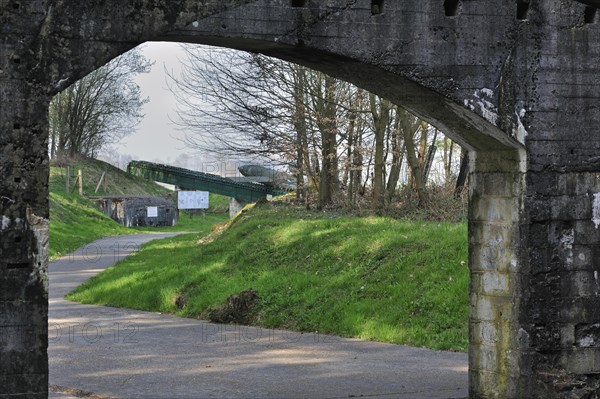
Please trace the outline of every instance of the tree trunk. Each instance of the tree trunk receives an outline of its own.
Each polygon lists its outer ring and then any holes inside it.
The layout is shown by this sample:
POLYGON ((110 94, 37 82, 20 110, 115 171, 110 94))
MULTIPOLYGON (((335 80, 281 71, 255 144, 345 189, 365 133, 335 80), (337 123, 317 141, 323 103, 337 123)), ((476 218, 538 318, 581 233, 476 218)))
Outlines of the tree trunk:
POLYGON ((338 191, 339 185, 337 155, 337 109, 335 101, 336 89, 336 83, 335 79, 326 75, 324 76, 325 94, 319 122, 319 128, 322 138, 322 162, 319 197, 319 209, 332 203, 335 195, 338 191))
POLYGON ((349 119, 349 123, 347 137, 347 141, 346 162, 344 176, 344 183, 347 187, 348 197, 348 204, 351 209, 354 204, 354 183, 353 164, 354 162, 353 157, 353 153, 355 144, 356 126, 356 121, 357 115, 354 109, 353 111, 350 112, 349 119))
POLYGON ((389 205, 392 201, 393 196, 396 190, 400 175, 401 167, 404 155, 404 148, 402 145, 402 139, 399 126, 400 120, 400 114, 396 108, 396 114, 390 137, 391 145, 392 159, 388 181, 386 187, 386 203, 389 205))
POLYGON ((448 138, 444 138, 444 160, 445 184, 448 185, 453 174, 452 171, 452 165, 454 153, 454 149, 455 145, 453 141, 448 138))
POLYGON ((431 169, 437 149, 436 143, 438 134, 438 130, 435 128, 433 140, 426 153, 426 156, 424 160, 423 175, 423 180, 426 184, 428 180, 431 169))
POLYGON ((469 155, 467 150, 462 149, 460 168, 454 191, 454 198, 458 198, 462 192, 465 186, 467 181, 468 173, 469 155))
POLYGON ((306 122, 306 111, 304 102, 305 82, 305 72, 304 67, 299 66, 295 69, 294 102, 295 109, 293 122, 296 133, 296 147, 297 152, 296 161, 296 199, 307 201, 306 188, 304 182, 305 145, 307 133, 306 122))
MULTIPOLYGON (((423 179, 423 166, 418 157, 415 139, 415 132, 408 129, 404 131, 404 142, 407 160, 411 174, 413 186, 417 193, 419 205, 423 205, 427 202, 425 186, 425 183, 423 179)), ((426 125, 421 122, 421 130, 426 129, 426 125)), ((422 135, 427 133, 422 131, 422 135)))
POLYGON ((378 99, 374 94, 370 94, 370 108, 373 121, 373 128, 375 140, 374 168, 373 175, 373 200, 376 208, 381 209, 385 206, 384 187, 384 171, 385 167, 384 160, 384 150, 385 134, 388 127, 390 117, 391 103, 383 99, 378 99))

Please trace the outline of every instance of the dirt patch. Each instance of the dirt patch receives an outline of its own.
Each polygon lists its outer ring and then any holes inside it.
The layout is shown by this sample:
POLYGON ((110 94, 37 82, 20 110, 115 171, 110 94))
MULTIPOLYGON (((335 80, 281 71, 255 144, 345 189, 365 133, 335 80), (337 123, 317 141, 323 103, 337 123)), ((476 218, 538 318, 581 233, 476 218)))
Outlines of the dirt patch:
POLYGON ((93 399, 112 399, 114 398, 104 396, 100 396, 93 393, 94 392, 89 392, 56 385, 51 385, 53 386, 49 386, 49 392, 56 393, 60 393, 69 395, 80 398, 93 399))
POLYGON ((185 293, 180 293, 173 299, 173 303, 177 309, 181 309, 180 310, 185 308, 187 303, 187 297, 185 293))
POLYGON ((250 288, 243 291, 238 294, 233 294, 228 297, 226 303, 217 307, 209 309, 205 312, 206 317, 212 322, 216 323, 233 324, 250 324, 256 314, 258 309, 259 297, 258 293, 250 288))

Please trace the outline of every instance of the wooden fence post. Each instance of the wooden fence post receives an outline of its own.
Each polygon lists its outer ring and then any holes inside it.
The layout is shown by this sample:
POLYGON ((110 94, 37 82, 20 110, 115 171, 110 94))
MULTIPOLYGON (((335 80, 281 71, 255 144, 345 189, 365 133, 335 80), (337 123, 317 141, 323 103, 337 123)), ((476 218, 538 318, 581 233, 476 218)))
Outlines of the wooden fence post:
POLYGON ((83 196, 83 182, 82 171, 80 168, 78 171, 79 190, 79 195, 82 196, 83 196))
POLYGON ((66 192, 69 193, 70 191, 70 180, 71 176, 70 167, 68 164, 66 167, 66 192))

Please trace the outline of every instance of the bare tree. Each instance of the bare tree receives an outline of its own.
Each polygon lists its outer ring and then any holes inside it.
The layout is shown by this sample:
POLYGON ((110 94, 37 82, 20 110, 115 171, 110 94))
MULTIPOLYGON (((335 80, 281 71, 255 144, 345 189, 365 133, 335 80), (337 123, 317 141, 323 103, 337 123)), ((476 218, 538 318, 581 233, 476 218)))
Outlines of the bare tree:
POLYGON ((373 120, 373 127, 375 143, 373 182, 373 198, 376 207, 382 209, 385 205, 385 189, 384 184, 385 165, 384 156, 386 137, 386 132, 388 132, 392 109, 392 104, 387 100, 381 98, 377 98, 374 94, 370 94, 370 108, 373 120))
POLYGON ((405 117, 409 117, 408 125, 410 125, 410 120, 414 120, 410 114, 402 113, 398 111, 398 107, 395 107, 395 114, 393 123, 391 127, 390 142, 390 150, 392 154, 392 158, 386 189, 386 204, 390 204, 397 187, 400 177, 402 164, 404 159, 405 149, 401 130, 406 128, 410 130, 410 126, 405 127, 404 124, 401 128, 401 123, 406 122, 401 118, 405 117))
POLYGON ((468 177, 469 154, 467 150, 463 148, 462 151, 460 164, 458 176, 456 182, 454 193, 454 197, 459 197, 467 183, 468 177))
POLYGON ((423 172, 424 168, 424 164, 418 152, 418 148, 416 144, 415 137, 418 131, 422 135, 427 134, 428 126, 426 122, 419 121, 416 117, 412 116, 405 110, 398 110, 403 113, 406 121, 406 129, 403 129, 404 142, 406 151, 406 156, 412 182, 412 184, 417 193, 419 201, 422 205, 427 202, 426 187, 426 183, 423 172), (413 129, 416 123, 418 129, 413 129), (413 123, 410 122, 412 118, 413 123))
POLYGON ((295 170, 296 178, 296 195, 297 199, 307 200, 307 192, 304 180, 305 172, 304 164, 306 164, 310 170, 310 160, 308 155, 307 118, 307 113, 305 103, 306 72, 304 67, 296 66, 293 68, 294 90, 294 111, 293 122, 296 133, 296 166, 295 170))
POLYGON ((61 152, 72 156, 77 154, 96 156, 103 147, 117 142, 125 136, 132 133, 134 128, 140 121, 143 116, 141 112, 143 105, 149 100, 141 98, 140 89, 134 81, 135 75, 148 72, 152 64, 143 57, 139 49, 134 49, 103 66, 69 87, 54 97, 50 105, 50 152, 52 158, 61 152))
POLYGON ((331 204, 339 188, 339 177, 337 145, 338 127, 338 120, 336 100, 336 80, 329 76, 317 72, 312 80, 312 91, 317 94, 312 96, 312 101, 315 114, 315 118, 321 137, 321 167, 319 193, 319 208, 331 204))
POLYGON ((296 147, 297 138, 294 134, 296 102, 302 100, 295 95, 294 78, 296 74, 292 64, 262 56, 225 49, 207 49, 202 47, 182 45, 186 55, 182 62, 183 66, 181 76, 174 76, 171 72, 169 87, 176 97, 178 102, 176 123, 186 130, 186 143, 192 147, 224 156, 238 156, 242 153, 246 158, 267 159, 279 163, 286 163, 297 156, 296 147))
MULTIPOLYGON (((438 141, 438 131, 405 110, 375 95, 316 71, 258 54, 243 53, 231 50, 184 46, 185 54, 181 76, 170 75, 170 87, 178 99, 179 106, 175 122, 188 132, 186 142, 193 147, 222 156, 273 162, 287 166, 294 172, 298 189, 296 193, 298 199, 307 199, 308 186, 318 190, 318 207, 324 207, 343 199, 343 189, 347 194, 345 203, 352 207, 360 196, 371 192, 375 206, 382 209, 393 201, 405 164, 411 176, 401 181, 410 180, 422 204, 426 204, 426 184, 436 156, 438 141)), ((451 173, 453 146, 444 151, 445 173, 451 173)))
POLYGON ((192 133, 187 135, 186 142, 190 146, 226 156, 243 156, 247 159, 269 160, 277 164, 286 165, 295 171, 298 186, 304 185, 304 176, 308 176, 308 182, 319 190, 321 206, 329 204, 339 189, 339 149, 340 131, 347 126, 338 119, 340 109, 345 108, 340 102, 347 99, 348 84, 303 67, 261 55, 244 53, 227 50, 185 46, 186 58, 181 76, 170 75, 171 82, 170 87, 177 97, 179 104, 176 123, 192 133))
POLYGON ((439 130, 424 122, 423 121, 420 138, 419 161, 422 165, 423 181, 427 184, 437 149, 437 139, 439 132, 439 130), (430 141, 430 134, 433 130, 433 136, 430 141))

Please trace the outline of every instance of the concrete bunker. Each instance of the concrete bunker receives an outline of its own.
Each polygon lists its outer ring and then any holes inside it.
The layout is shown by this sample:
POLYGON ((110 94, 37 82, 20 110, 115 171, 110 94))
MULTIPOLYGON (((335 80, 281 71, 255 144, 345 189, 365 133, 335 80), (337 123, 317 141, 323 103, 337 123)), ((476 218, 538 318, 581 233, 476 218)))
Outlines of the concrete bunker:
POLYGON ((92 197, 91 199, 98 201, 99 207, 103 213, 119 223, 127 227, 139 227, 150 226, 154 227, 163 226, 172 226, 176 225, 178 218, 178 210, 176 204, 171 200, 159 197, 116 196, 105 196, 101 197, 92 197))
MULTIPOLYGON (((151 40, 202 43, 253 51, 304 64, 355 84, 396 102, 432 124, 472 151, 469 230, 471 281, 470 322, 470 390, 472 398, 560 397, 570 393, 583 397, 595 394, 600 387, 597 348, 589 338, 598 319, 598 298, 595 289, 597 266, 592 257, 600 238, 593 221, 592 202, 600 188, 596 178, 600 165, 597 159, 600 110, 597 106, 600 32, 593 23, 583 24, 586 6, 566 0, 502 2, 491 0, 459 3, 461 12, 450 18, 442 4, 415 0, 385 3, 384 12, 374 19, 370 0, 319 2, 271 0, 212 2, 140 2, 123 4, 114 0, 92 5, 36 0, 1 10, 6 39, 0 46, 0 101, 0 169, 7 178, 0 182, 1 251, 12 254, 11 264, 28 266, 11 269, 0 263, 3 313, 2 326, 17 325, 35 332, 26 336, 8 333, 9 347, 0 346, 0 382, 10 378, 9 394, 44 398, 47 384, 46 319, 48 211, 47 108, 49 97, 80 77, 137 44, 151 40)), ((586 0, 587 5, 598 6, 596 0, 586 0)))

